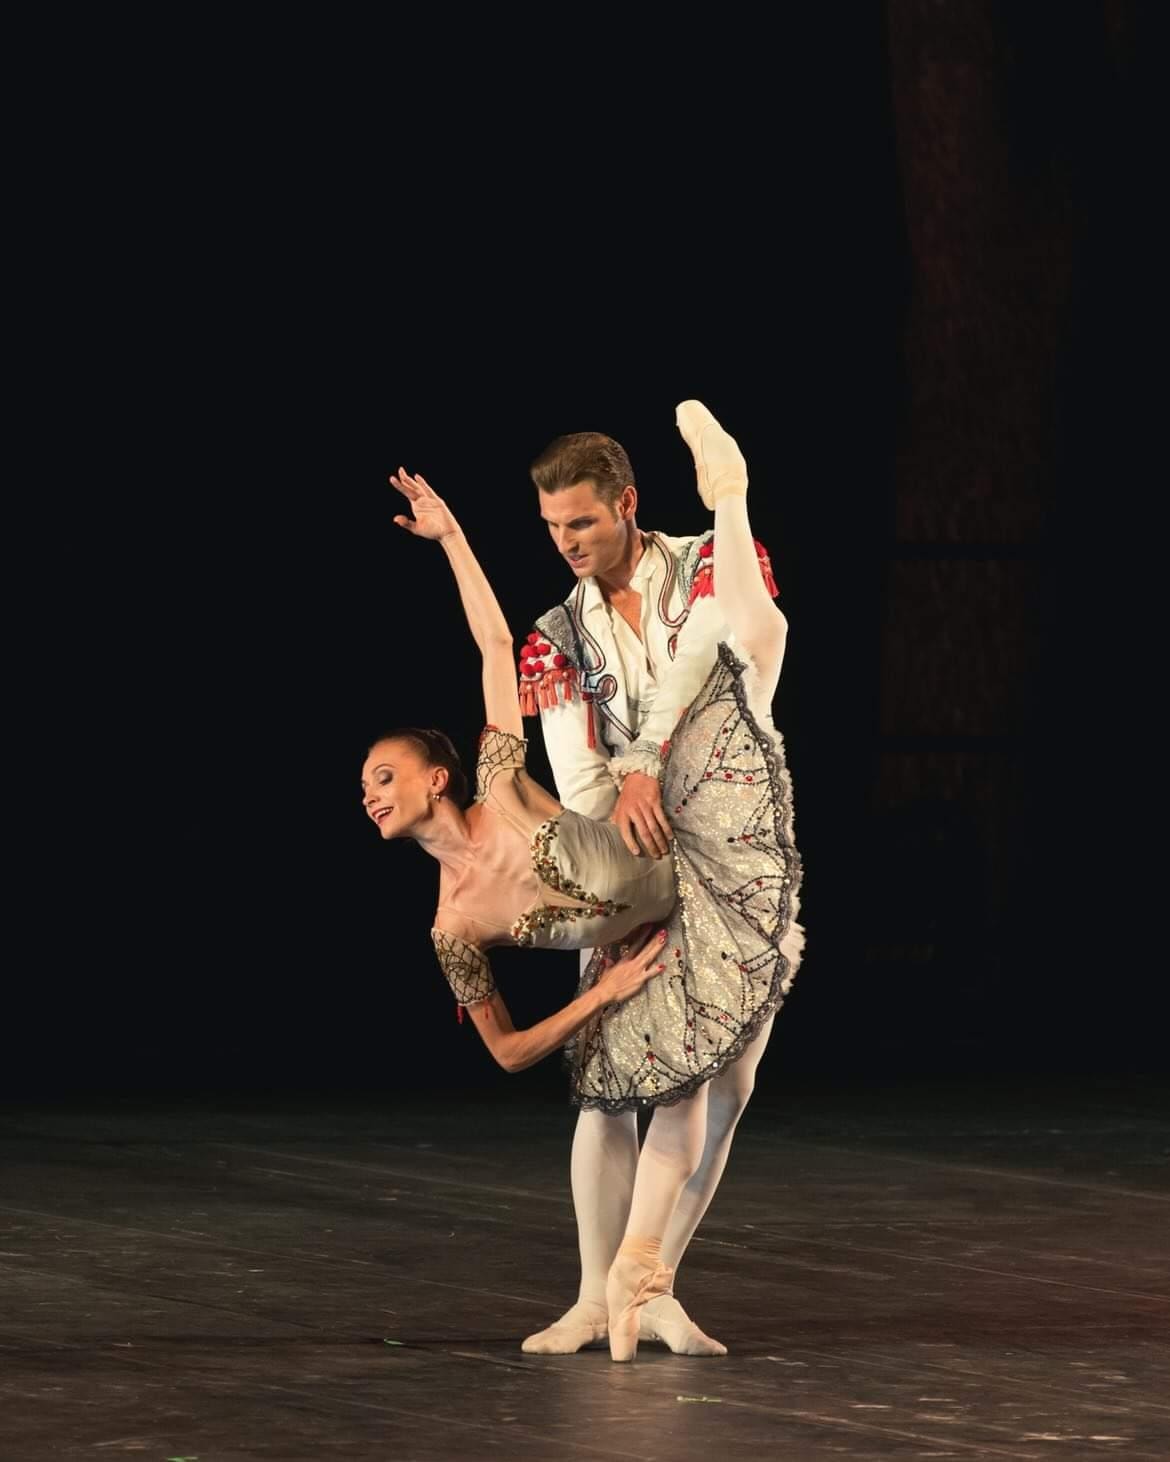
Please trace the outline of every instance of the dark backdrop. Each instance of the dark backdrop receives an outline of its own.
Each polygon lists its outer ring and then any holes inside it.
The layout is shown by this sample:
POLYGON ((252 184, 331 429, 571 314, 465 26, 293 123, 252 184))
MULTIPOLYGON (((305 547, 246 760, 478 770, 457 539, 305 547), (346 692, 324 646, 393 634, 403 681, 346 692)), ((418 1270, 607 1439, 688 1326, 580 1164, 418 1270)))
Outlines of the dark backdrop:
MULTIPOLYGON (((73 552, 34 692, 53 747, 37 834, 18 851, 14 891, 33 932, 12 972, 5 1085, 40 1092, 408 1089, 500 1084, 468 1023, 460 1027, 428 943, 435 871, 414 845, 382 846, 359 810, 358 774, 369 738, 401 722, 444 726, 471 760, 481 720, 477 659, 440 551, 398 532, 387 474, 401 464, 425 474, 461 516, 519 637, 569 586, 538 519, 526 465, 555 433, 598 428, 622 440, 636 466, 642 526, 684 534, 705 524, 673 405, 697 395, 737 434, 751 466, 753 523, 771 551, 792 633, 776 709, 795 780, 809 953, 761 1077, 1160 1067, 1157 882, 1144 840, 1156 821, 1147 692, 1155 675, 1148 509, 1156 465, 1146 446, 1156 263, 1147 213, 1153 86, 1136 4, 894 3, 785 10, 782 26, 547 43, 542 65, 521 66, 507 35, 405 36, 390 57, 361 35, 284 36, 262 80, 259 42, 222 61, 214 97, 187 88, 161 139, 127 118, 134 156, 111 182, 135 250, 95 241, 103 266, 72 284, 93 414, 92 440, 70 457, 60 527, 73 552)), ((518 1021, 539 1018, 571 995, 574 960, 504 953, 494 962, 518 1021)), ((554 1062, 521 1081, 557 1085, 554 1062)), ((535 729, 532 768, 548 776, 535 729)))

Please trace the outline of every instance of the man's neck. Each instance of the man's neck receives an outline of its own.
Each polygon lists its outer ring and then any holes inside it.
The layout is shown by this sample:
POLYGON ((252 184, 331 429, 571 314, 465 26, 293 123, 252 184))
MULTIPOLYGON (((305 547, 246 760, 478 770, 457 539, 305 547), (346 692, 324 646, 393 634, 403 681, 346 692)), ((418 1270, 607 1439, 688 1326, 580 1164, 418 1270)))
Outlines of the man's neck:
POLYGON ((630 582, 645 549, 644 535, 631 523, 626 549, 619 563, 604 575, 597 575, 596 580, 603 597, 608 601, 613 595, 622 593, 629 588, 630 582))

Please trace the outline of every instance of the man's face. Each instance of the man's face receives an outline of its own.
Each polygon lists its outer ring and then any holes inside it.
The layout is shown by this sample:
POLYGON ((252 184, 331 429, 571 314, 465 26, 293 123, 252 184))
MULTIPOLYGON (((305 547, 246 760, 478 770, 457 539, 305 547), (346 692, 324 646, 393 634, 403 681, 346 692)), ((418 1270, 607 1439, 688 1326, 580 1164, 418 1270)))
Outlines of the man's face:
POLYGON ((553 543, 579 578, 606 574, 620 563, 628 546, 628 523, 636 504, 636 493, 632 487, 626 488, 613 508, 597 496, 594 481, 587 479, 568 488, 551 493, 539 491, 541 515, 548 526, 553 543))

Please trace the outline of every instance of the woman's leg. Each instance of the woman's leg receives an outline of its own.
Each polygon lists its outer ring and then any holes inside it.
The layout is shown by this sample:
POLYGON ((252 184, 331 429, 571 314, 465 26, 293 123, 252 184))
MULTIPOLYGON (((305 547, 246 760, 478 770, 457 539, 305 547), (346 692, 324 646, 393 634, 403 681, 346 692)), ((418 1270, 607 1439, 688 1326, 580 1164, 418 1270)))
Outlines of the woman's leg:
POLYGON ((756 1069, 767 1045, 774 1017, 768 1019, 737 1061, 707 1084, 707 1116, 703 1151, 696 1170, 684 1186, 669 1221, 660 1251, 661 1262, 672 1271, 671 1292, 647 1302, 641 1315, 640 1338, 661 1340, 675 1353, 696 1356, 715 1356, 727 1354, 726 1346, 705 1334, 686 1312, 673 1293, 681 1261, 714 1196, 726 1166, 736 1127, 753 1092, 756 1069))
MULTIPOLYGON (((747 511, 747 468, 736 443, 701 402, 687 401, 677 408, 678 427, 694 454, 700 496, 715 511, 714 568, 716 600, 742 654, 751 662, 752 697, 761 707, 769 707, 777 685, 786 644, 787 620, 775 605, 764 582, 747 511)), ((706 1085, 706 1121, 701 1155, 679 1194, 656 1257, 670 1271, 676 1270, 720 1183, 736 1128, 753 1090, 756 1070, 768 1043, 774 1019, 770 1017, 734 1063, 706 1085)), ((642 1317, 642 1335, 658 1334, 674 1351, 693 1354, 726 1354, 725 1348, 702 1333, 670 1293, 646 1303, 642 1317)), ((631 1216, 630 1232, 638 1231, 631 1216)))
POLYGON ((705 1084, 694 1096, 676 1105, 658 1108, 651 1119, 638 1160, 627 1226, 615 1259, 609 1271, 606 1289, 611 1356, 616 1360, 630 1360, 636 1351, 641 1309, 649 1299, 669 1293, 670 1271, 661 1264, 661 1245, 681 1194, 701 1163, 705 1142, 708 1090, 705 1084))
POLYGON ((670 1221, 662 1247, 662 1261, 677 1274, 683 1256, 717 1189, 727 1162, 736 1128, 753 1092, 757 1067, 767 1046, 774 1019, 773 1015, 761 1028, 739 1059, 708 1083, 708 1114, 704 1148, 698 1168, 683 1190, 670 1221))
POLYGON ((571 1154, 571 1183, 581 1263, 581 1279, 578 1301, 548 1328, 527 1338, 522 1345, 524 1352, 542 1354, 571 1354, 588 1344, 604 1340, 606 1332, 606 1279, 626 1228, 638 1159, 637 1117, 633 1112, 613 1116, 587 1109, 578 1115, 571 1154))
POLYGON ((701 402, 681 402, 676 411, 677 424, 694 455, 700 495, 715 514, 713 567, 715 596, 740 647, 752 663, 759 680, 754 689, 761 705, 770 705, 778 682, 787 636, 787 619, 773 602, 761 573, 746 506, 748 478, 746 464, 737 444, 701 402))

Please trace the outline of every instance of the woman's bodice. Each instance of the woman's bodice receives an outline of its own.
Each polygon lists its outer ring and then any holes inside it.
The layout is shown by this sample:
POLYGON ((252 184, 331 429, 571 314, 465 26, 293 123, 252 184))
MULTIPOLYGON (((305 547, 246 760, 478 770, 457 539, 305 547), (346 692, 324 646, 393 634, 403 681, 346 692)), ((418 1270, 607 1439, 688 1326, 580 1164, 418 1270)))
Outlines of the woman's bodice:
POLYGON ((480 808, 476 859, 460 877, 442 890, 436 928, 480 948, 509 943, 530 947, 574 949, 598 946, 621 939, 638 925, 666 917, 675 899, 671 858, 634 857, 626 848, 615 825, 591 820, 565 809, 527 774, 524 763, 526 741, 488 726, 481 737, 476 773, 476 801, 480 808))

